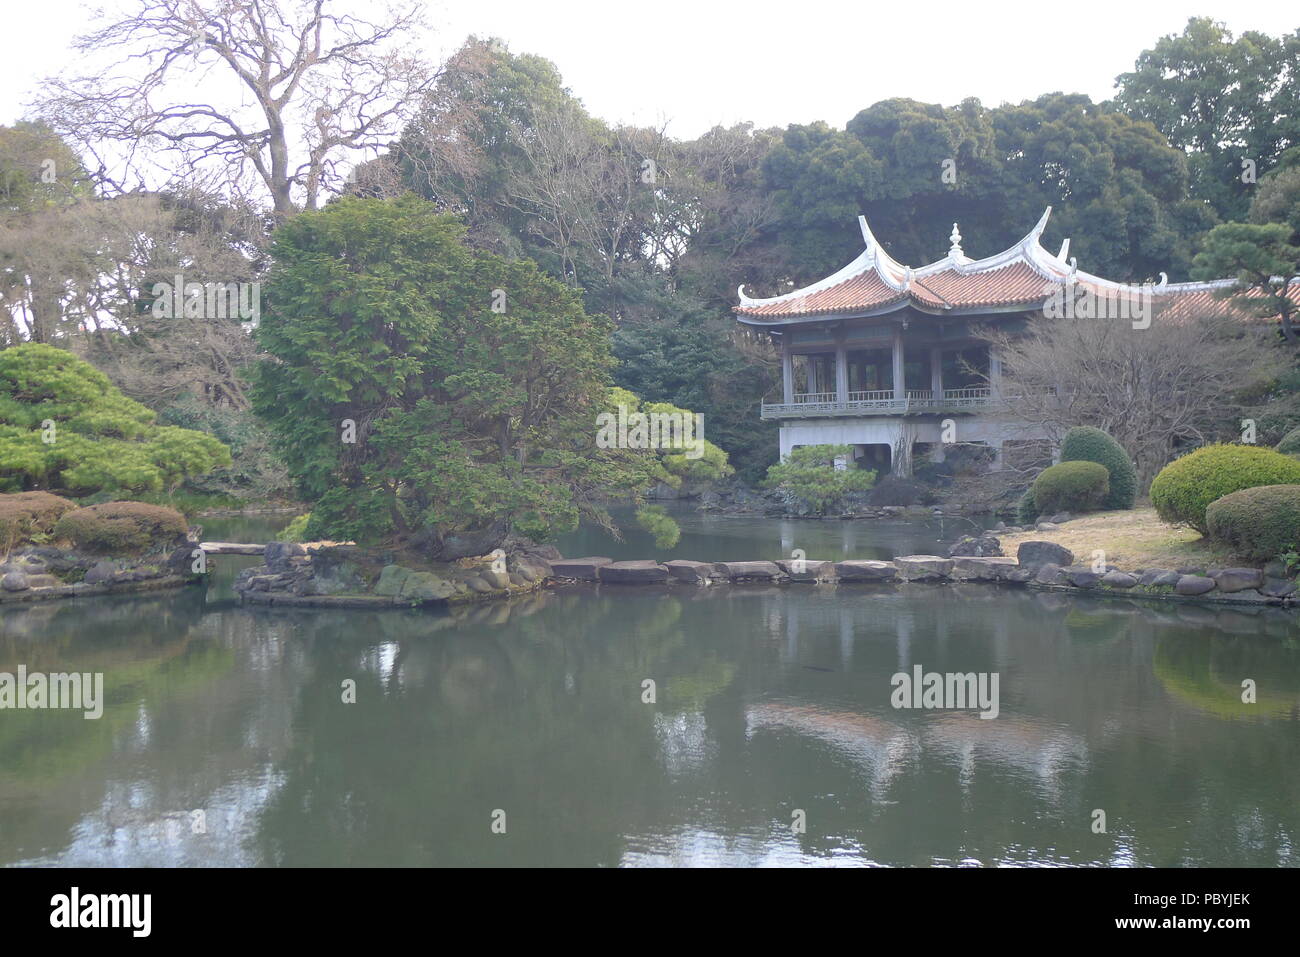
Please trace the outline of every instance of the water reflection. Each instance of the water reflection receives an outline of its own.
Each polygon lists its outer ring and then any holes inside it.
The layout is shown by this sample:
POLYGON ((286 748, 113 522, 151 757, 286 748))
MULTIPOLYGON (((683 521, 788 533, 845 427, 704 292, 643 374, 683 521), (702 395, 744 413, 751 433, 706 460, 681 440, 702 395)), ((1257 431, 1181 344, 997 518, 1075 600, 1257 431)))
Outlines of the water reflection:
POLYGON ((739 864, 1127 863, 1145 865, 1292 865, 1300 810, 1300 658, 1291 614, 1061 598, 982 586, 710 588, 664 590, 576 586, 452 614, 282 611, 241 607, 200 591, 6 609, 0 624, 0 670, 104 671, 107 700, 104 719, 85 722, 78 713, 0 711, 0 862, 102 865, 739 864), (935 671, 997 671, 1001 677, 1001 716, 890 708, 890 677, 917 664, 935 671), (1091 834, 1091 810, 1106 808, 1110 834, 1091 834), (1258 682, 1258 705, 1239 703, 1244 678, 1258 682), (508 813, 505 836, 488 830, 494 809, 508 813), (642 703, 643 680, 655 680, 657 702, 642 703), (807 814, 806 834, 790 829, 795 810, 807 814), (343 682, 356 682, 356 704, 343 704, 343 682))

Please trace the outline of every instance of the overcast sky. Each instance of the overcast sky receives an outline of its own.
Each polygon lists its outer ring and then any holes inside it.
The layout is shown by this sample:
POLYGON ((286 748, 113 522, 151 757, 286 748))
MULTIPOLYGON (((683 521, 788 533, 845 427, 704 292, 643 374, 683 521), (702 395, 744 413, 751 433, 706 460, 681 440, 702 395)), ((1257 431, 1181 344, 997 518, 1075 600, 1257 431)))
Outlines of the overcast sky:
MULTIPOLYGON (((1104 99, 1112 95, 1114 76, 1131 68, 1136 55, 1162 35, 1180 32, 1191 15, 1210 15, 1237 33, 1253 29, 1277 35, 1300 28, 1300 11, 1294 3, 1275 0, 1190 2, 1186 0, 1090 0, 1086 2, 899 2, 881 5, 867 0, 754 0, 745 4, 710 0, 466 0, 442 2, 429 2, 428 52, 441 59, 471 34, 502 37, 513 51, 541 54, 557 63, 568 85, 594 113, 608 120, 656 124, 666 121, 676 137, 693 137, 715 124, 749 120, 764 126, 823 120, 842 127, 859 109, 884 98, 900 96, 950 105, 972 95, 991 106, 1061 90, 1104 99)), ((69 38, 89 23, 88 7, 79 0, 6 0, 4 57, 0 57, 0 124, 18 119, 41 77, 67 66, 69 38)), ((371 0, 344 0, 358 13, 381 5, 371 0)), ((126 0, 98 0, 111 7, 126 0)))

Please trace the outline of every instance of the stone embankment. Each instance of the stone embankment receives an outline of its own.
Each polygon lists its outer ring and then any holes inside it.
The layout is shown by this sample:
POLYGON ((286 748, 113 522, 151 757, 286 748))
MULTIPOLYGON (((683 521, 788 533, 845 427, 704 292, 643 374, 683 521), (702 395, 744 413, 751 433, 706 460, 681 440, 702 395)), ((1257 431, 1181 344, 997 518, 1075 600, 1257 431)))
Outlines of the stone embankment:
POLYGON ((192 569, 197 542, 191 543, 146 555, 114 558, 50 546, 26 546, 14 550, 0 566, 0 603, 10 603, 119 594, 179 587, 200 580, 192 569))

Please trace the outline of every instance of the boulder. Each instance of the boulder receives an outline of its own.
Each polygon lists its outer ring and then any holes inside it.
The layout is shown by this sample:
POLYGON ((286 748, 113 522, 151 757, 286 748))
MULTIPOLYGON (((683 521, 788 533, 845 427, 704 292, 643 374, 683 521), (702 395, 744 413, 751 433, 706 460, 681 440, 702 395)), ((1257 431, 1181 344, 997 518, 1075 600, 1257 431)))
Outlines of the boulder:
POLYGON ((841 582, 854 582, 871 581, 876 582, 895 581, 898 576, 897 568, 893 563, 889 562, 866 560, 850 560, 834 563, 835 574, 841 582))
POLYGON ((1052 516, 1048 520, 1050 524, 1059 525, 1065 523, 1071 520, 1073 516, 1067 512, 1063 512, 1052 516))
POLYGON ((1214 579, 1204 576, 1184 574, 1180 577, 1175 587, 1176 594, 1187 596, 1195 596, 1207 593, 1217 587, 1214 579))
MULTIPOLYGON (((34 588, 57 587, 65 584, 58 577, 50 574, 28 574, 27 579, 29 587, 34 588)), ((137 570, 137 575, 142 575, 146 577, 152 577, 157 573, 151 573, 146 569, 137 570)))
POLYGON ((834 563, 827 561, 805 560, 782 560, 777 563, 782 570, 795 582, 816 582, 833 581, 836 577, 834 563))
POLYGON ((302 544, 287 542, 271 542, 266 544, 263 553, 264 561, 268 568, 274 571, 280 570, 280 566, 287 565, 290 558, 306 556, 306 549, 302 544))
MULTIPOLYGON (((374 588, 374 593, 381 596, 394 597, 399 595, 406 580, 413 572, 409 569, 395 564, 391 564, 384 567, 374 588)), ((268 544, 268 550, 272 547, 268 544)))
POLYGON ((1052 564, 1062 567, 1066 567, 1073 564, 1074 556, 1071 551, 1055 543, 1043 541, 1026 541, 1019 546, 1017 554, 1018 564, 1023 567, 1035 570, 1047 564, 1052 564))
POLYGON ((664 567, 668 569, 670 576, 676 580, 693 584, 706 584, 711 581, 713 569, 712 563, 689 560, 673 560, 664 563, 664 567))
POLYGON ((950 577, 953 567, 953 559, 930 555, 897 556, 894 561, 899 577, 906 581, 928 581, 943 580, 950 577))
POLYGON ((1104 573, 1093 571, 1089 566, 1072 566, 1063 569, 1064 577, 1072 586, 1080 588, 1093 588, 1101 581, 1104 573))
POLYGON ((17 592, 27 590, 30 586, 28 577, 23 571, 10 571, 0 578, 0 587, 9 592, 17 592))
POLYGON ((1064 582, 1064 569, 1060 566, 1050 562, 1040 566, 1036 569, 1032 569, 1035 583, 1045 585, 1055 585, 1064 582))
POLYGON ((1126 589, 1134 587, 1138 584, 1139 580, 1135 575, 1120 571, 1110 571, 1101 577, 1101 583, 1106 586, 1113 588, 1126 589))
POLYGON ((511 583, 510 577, 508 571, 498 570, 490 568, 479 571, 479 577, 497 589, 505 589, 509 587, 511 583))
POLYGON ((83 581, 88 584, 98 584, 111 582, 118 570, 111 561, 98 561, 86 571, 83 581))
POLYGON ((553 577, 564 579, 571 579, 591 581, 598 581, 598 572, 601 567, 612 563, 612 559, 604 557, 588 557, 586 558, 560 559, 551 563, 553 577))
POLYGON ((1287 579, 1270 577, 1265 579, 1263 584, 1259 589, 1260 593, 1268 597, 1283 598, 1290 596, 1296 591, 1296 585, 1287 579))
POLYGON ((964 536, 949 548, 949 557, 976 557, 1003 556, 1000 541, 992 535, 986 532, 979 536, 964 536))
POLYGON ((1160 568, 1147 568, 1139 578, 1139 584, 1143 586, 1164 586, 1173 587, 1180 576, 1176 571, 1160 568))
POLYGON ((1212 575, 1219 591, 1229 593, 1258 588, 1263 584, 1263 574, 1261 570, 1252 568, 1226 568, 1218 570, 1212 575))
POLYGON ((668 568, 652 560, 634 560, 614 562, 600 566, 598 570, 599 580, 605 583, 636 584, 652 584, 666 582, 669 574, 668 568))
POLYGON ((952 577, 961 580, 992 581, 1005 580, 1009 572, 1018 567, 1015 559, 1008 557, 958 557, 953 559, 952 577))
POLYGON ((479 577, 475 576, 467 580, 465 584, 471 591, 481 594, 491 593, 495 590, 492 585, 479 577))
POLYGON ((1041 532, 1051 531, 1059 529, 1059 525, 1048 521, 1040 521, 1035 525, 1035 530, 1041 532))
POLYGON ((1017 566, 1006 571, 1005 576, 1005 580, 1012 583, 1022 584, 1027 583, 1033 580, 1036 573, 1035 569, 1028 568, 1017 566))
POLYGON ((444 600, 454 594, 455 588, 451 583, 430 572, 411 572, 404 580, 399 596, 401 599, 414 602, 423 602, 439 600, 444 600))
POLYGON ((748 580, 759 580, 770 581, 784 576, 782 569, 775 562, 765 561, 741 561, 737 562, 723 562, 715 563, 715 570, 719 577, 724 577, 733 581, 748 580))

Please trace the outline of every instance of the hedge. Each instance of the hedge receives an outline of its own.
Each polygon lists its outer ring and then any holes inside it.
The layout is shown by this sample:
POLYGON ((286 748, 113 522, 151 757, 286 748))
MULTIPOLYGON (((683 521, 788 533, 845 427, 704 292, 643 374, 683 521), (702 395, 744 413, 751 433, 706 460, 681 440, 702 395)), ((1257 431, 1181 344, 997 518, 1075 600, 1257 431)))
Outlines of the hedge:
POLYGON ((112 502, 75 510, 64 515, 54 528, 55 537, 72 541, 78 548, 94 552, 137 552, 178 545, 185 541, 188 529, 184 516, 174 509, 137 502, 112 502))
POLYGON ((1105 500, 1109 492, 1109 472, 1105 466, 1091 461, 1070 461, 1051 466, 1040 473, 1031 487, 1034 503, 1045 513, 1064 511, 1078 512, 1098 509, 1105 500))
POLYGON ((1300 461, 1268 448, 1244 445, 1217 444, 1203 447, 1170 463, 1153 480, 1150 492, 1152 504, 1163 521, 1173 524, 1185 524, 1206 535, 1206 510, 1211 503, 1225 495, 1245 489, 1277 484, 1300 484, 1300 461))
POLYGON ((1138 484, 1136 470, 1128 455, 1115 439, 1101 429, 1088 426, 1080 426, 1069 430, 1062 441, 1060 461, 1086 461, 1100 464, 1106 468, 1109 474, 1109 492, 1101 506, 1107 509, 1133 509, 1138 484))
POLYGON ((51 532, 62 515, 78 508, 73 502, 48 492, 34 491, 0 495, 0 548, 9 548, 29 542, 33 535, 43 535, 51 532))
POLYGON ((1211 538, 1226 545, 1237 555, 1246 560, 1264 562, 1274 559, 1300 545, 1300 484, 1259 486, 1231 493, 1211 502, 1206 511, 1206 524, 1211 538))

